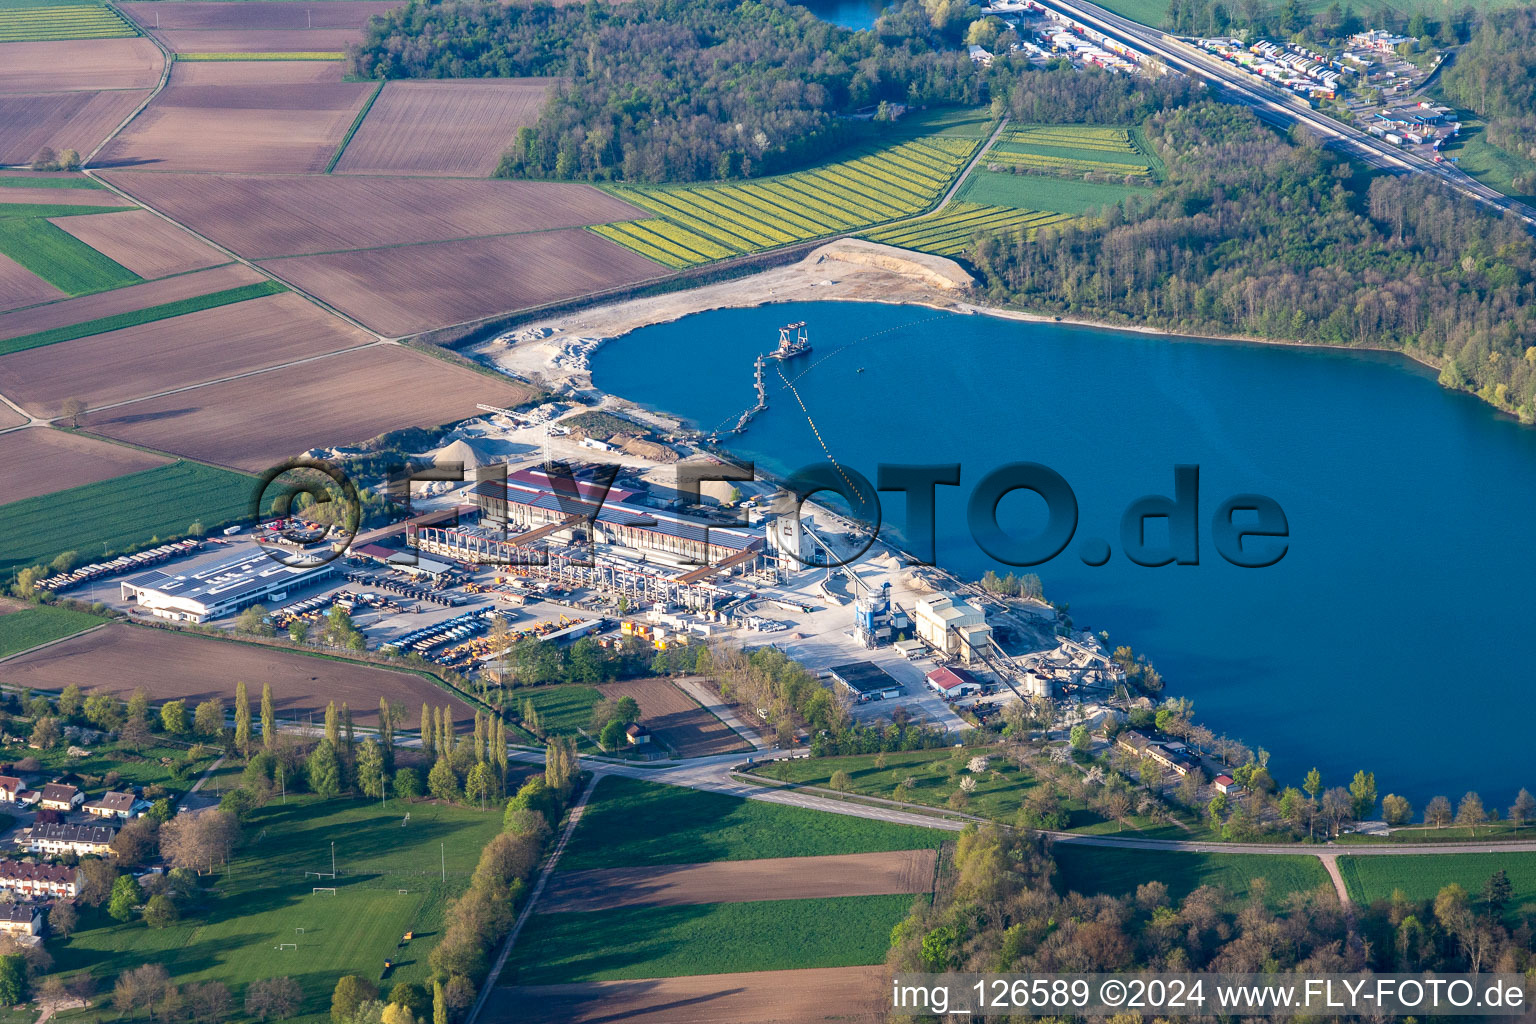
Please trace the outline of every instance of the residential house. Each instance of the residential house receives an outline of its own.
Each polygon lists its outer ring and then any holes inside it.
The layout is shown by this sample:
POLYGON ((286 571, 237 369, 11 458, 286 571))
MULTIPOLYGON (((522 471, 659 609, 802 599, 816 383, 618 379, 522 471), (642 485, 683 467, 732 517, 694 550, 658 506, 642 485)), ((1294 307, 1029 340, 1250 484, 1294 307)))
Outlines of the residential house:
POLYGON ((0 802, 9 803, 18 802, 21 793, 27 788, 20 778, 11 776, 0 776, 0 802))
POLYGON ((147 808, 148 804, 132 792, 110 791, 98 798, 84 804, 83 810, 94 816, 125 821, 137 817, 147 808))
POLYGON ((1232 777, 1226 774, 1218 774, 1213 781, 1215 788, 1221 793, 1225 794, 1240 791, 1242 788, 1232 777))
POLYGON ((42 908, 40 904, 0 903, 0 931, 13 936, 40 934, 42 926, 42 908))
POLYGON ((104 856, 110 852, 110 843, 117 831, 115 827, 107 825, 49 823, 34 826, 21 832, 17 839, 17 844, 34 853, 53 855, 73 853, 79 856, 90 855, 104 856))
POLYGON ((0 889, 31 896, 48 896, 72 898, 78 894, 83 879, 79 868, 6 859, 0 859, 0 889))
POLYGON ((637 723, 631 723, 626 730, 626 737, 629 744, 638 746, 650 744, 652 738, 649 729, 637 723))
POLYGON ((52 782, 45 785, 41 792, 40 806, 44 809, 65 812, 71 812, 81 807, 85 800, 85 795, 78 787, 58 782, 52 782))

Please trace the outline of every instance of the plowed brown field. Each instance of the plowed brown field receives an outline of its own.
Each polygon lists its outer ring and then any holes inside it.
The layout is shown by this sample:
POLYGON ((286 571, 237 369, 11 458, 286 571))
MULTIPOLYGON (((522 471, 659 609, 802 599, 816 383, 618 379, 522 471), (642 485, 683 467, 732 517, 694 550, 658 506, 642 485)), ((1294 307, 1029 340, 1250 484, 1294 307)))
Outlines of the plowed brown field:
POLYGON ((10 407, 0 402, 0 429, 10 428, 27 422, 26 418, 22 416, 10 407))
POLYGON ((89 416, 83 423, 100 434, 240 469, 260 471, 312 447, 364 441, 386 431, 414 425, 438 425, 478 415, 476 403, 512 407, 529 397, 529 390, 396 346, 375 347, 135 403, 89 416))
POLYGON ((96 407, 274 366, 279 363, 365 344, 375 339, 296 295, 283 293, 0 356, 0 392, 38 416, 59 416, 65 399, 79 398, 96 407))
POLYGON ((583 229, 563 230, 289 258, 265 262, 262 267, 388 336, 403 336, 665 276, 667 269, 583 229))
MULTIPOLYGON (((30 162, 44 146, 59 152, 70 147, 83 154, 91 152, 149 95, 148 90, 117 90, 97 92, 80 91, 25 95, 21 94, 0 95, 0 123, 7 128, 0 136, 0 163, 30 162)), ((4 44, 8 47, 31 44, 4 44)), ((33 84, 46 80, 38 77, 33 84)))
MULTIPOLYGON (((176 53, 284 53, 309 52, 344 53, 349 45, 360 41, 363 33, 358 29, 299 29, 194 30, 159 31, 150 33, 176 53)), ((242 7, 249 0, 241 0, 242 7)))
POLYGON ((401 0, 327 0, 320 2, 297 4, 287 0, 245 0, 236 4, 223 0, 190 0, 186 2, 166 3, 161 0, 131 0, 119 6, 129 17, 148 30, 166 30, 362 29, 371 16, 382 14, 401 5, 401 0))
POLYGON ((750 860, 655 867, 599 869, 555 874, 537 908, 542 913, 596 911, 627 906, 655 906, 916 893, 931 891, 937 851, 930 849, 896 852, 750 860))
POLYGON ((335 167, 337 173, 456 175, 483 177, 491 175, 518 128, 534 124, 555 80, 547 78, 393 81, 387 83, 335 167))
POLYGON ((182 300, 187 298, 261 282, 266 277, 242 265, 231 265, 219 268, 62 301, 35 308, 0 315, 0 339, 13 337, 182 300))
POLYGON ((608 683, 597 687, 607 697, 631 696, 640 706, 643 723, 661 743, 683 757, 695 757, 748 749, 749 745, 729 727, 668 680, 657 678, 608 683))
POLYGON ((159 81, 164 59, 159 49, 148 38, 132 38, 6 43, 0 63, 0 94, 30 94, 109 89, 150 89, 159 81))
POLYGON ((0 445, 0 494, 8 502, 50 493, 161 465, 168 461, 160 456, 50 428, 34 427, 8 434, 0 445))
POLYGON ((64 293, 4 255, 0 253, 0 310, 7 310, 64 297, 64 293))
MULTIPOLYGON (((226 256, 155 214, 145 210, 134 210, 121 213, 62 217, 51 221, 58 227, 145 279, 151 279, 209 267, 229 262, 226 256)), ((84 191, 56 189, 51 191, 84 191)))
POLYGON ((886 967, 874 966, 708 975, 646 980, 517 987, 499 990, 485 1007, 487 1024, 642 1024, 812 1024, 828 1020, 846 1024, 880 1024, 891 1001, 887 990, 886 967))
POLYGON ((0 203, 39 204, 73 206, 131 207, 133 204, 114 193, 103 189, 87 189, 5 186, 0 193, 0 203))
POLYGON ((244 257, 255 259, 579 226, 646 216, 641 210, 586 185, 558 183, 315 176, 300 178, 245 175, 179 175, 114 171, 102 176, 146 204, 244 257))
POLYGON ((365 664, 315 657, 274 648, 118 623, 0 664, 0 682, 55 692, 75 682, 89 689, 97 685, 124 699, 142 686, 154 702, 181 698, 193 703, 219 697, 232 706, 236 683, 245 680, 254 711, 264 683, 270 682, 279 719, 322 719, 328 701, 347 702, 358 724, 376 723, 380 696, 405 703, 413 723, 423 702, 452 707, 457 722, 473 722, 473 710, 446 690, 419 676, 365 664))
POLYGON ((310 61, 176 63, 168 85, 136 119, 105 148, 93 163, 96 167, 133 166, 164 170, 241 171, 303 173, 323 171, 375 84, 341 82, 339 64, 310 61))

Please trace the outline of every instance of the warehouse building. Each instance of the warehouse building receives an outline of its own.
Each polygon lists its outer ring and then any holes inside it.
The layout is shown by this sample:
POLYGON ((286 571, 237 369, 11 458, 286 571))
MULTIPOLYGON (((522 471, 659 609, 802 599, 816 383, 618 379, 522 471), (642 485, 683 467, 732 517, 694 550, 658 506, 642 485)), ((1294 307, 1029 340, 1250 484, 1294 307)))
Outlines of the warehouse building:
POLYGON ((902 684, 872 662, 862 661, 832 667, 829 671, 833 680, 842 687, 858 702, 899 698, 906 692, 902 684))
POLYGON ((121 587, 122 600, 135 602, 141 609, 161 618, 177 621, 205 622, 233 614, 258 603, 284 601, 296 592, 333 578, 338 571, 334 561, 316 566, 288 566, 258 551, 188 574, 176 574, 156 569, 123 581, 121 587))

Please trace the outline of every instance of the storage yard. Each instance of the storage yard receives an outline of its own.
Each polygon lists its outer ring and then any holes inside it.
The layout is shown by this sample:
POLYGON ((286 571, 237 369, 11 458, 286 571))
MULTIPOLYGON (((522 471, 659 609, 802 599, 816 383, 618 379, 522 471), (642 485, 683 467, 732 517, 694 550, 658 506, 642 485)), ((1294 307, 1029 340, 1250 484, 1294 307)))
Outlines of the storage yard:
POLYGON ((0 445, 0 492, 10 502, 54 492, 165 464, 168 460, 160 456, 50 428, 33 427, 8 434, 0 445))
POLYGON ((243 679, 258 697, 263 683, 271 683, 278 716, 288 722, 320 721, 328 701, 347 702, 357 723, 366 726, 376 722, 380 697, 405 703, 413 720, 422 703, 452 707, 458 724, 473 723, 473 709, 421 675, 371 665, 147 627, 116 624, 0 664, 0 682, 54 692, 87 678, 124 700, 142 686, 155 702, 182 698, 194 703, 215 697, 232 702, 236 683, 243 679))
POLYGON ((490 176, 518 129, 534 123, 554 83, 554 79, 516 78, 494 80, 387 82, 336 164, 335 173, 490 176))
POLYGON ((339 64, 313 61, 176 62, 167 87, 100 153, 95 162, 99 167, 126 166, 164 170, 307 173, 323 172, 375 85, 343 82, 339 64))

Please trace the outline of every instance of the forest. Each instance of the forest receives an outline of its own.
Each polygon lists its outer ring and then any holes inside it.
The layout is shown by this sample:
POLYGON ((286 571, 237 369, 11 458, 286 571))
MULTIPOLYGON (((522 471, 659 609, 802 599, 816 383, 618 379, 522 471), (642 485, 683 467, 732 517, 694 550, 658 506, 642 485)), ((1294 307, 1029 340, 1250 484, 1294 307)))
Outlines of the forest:
POLYGON ((1165 187, 1106 210, 1105 216, 1042 232, 1035 240, 992 236, 980 240, 974 258, 992 300, 1050 312, 1198 334, 1236 335, 1399 350, 1440 367, 1442 384, 1467 390, 1528 422, 1536 420, 1536 243, 1517 219, 1495 217, 1424 177, 1372 176, 1303 138, 1293 142, 1277 135, 1242 108, 1203 101, 1160 111, 1145 121, 1146 134, 1168 165, 1165 187))
POLYGON ((1453 11, 1448 3, 1443 9, 1446 15, 1437 19, 1423 13, 1386 6, 1364 8, 1366 14, 1357 13, 1353 6, 1336 0, 1321 10, 1301 0, 1285 0, 1281 4, 1260 0, 1170 0, 1160 27, 1180 34, 1212 36, 1236 34, 1275 39, 1294 38, 1313 44, 1323 44, 1344 39, 1365 29, 1376 28, 1410 36, 1424 44, 1446 47, 1469 39, 1479 19, 1476 10, 1467 4, 1453 11))
POLYGON ((976 103, 984 97, 984 77, 946 35, 963 25, 948 2, 931 11, 913 0, 864 33, 839 28, 784 0, 640 0, 555 7, 543 3, 506 5, 490 0, 431 3, 415 0, 372 22, 363 42, 349 53, 349 72, 367 78, 555 76, 563 79, 535 125, 521 130, 499 169, 500 176, 602 181, 656 182, 739 178, 785 170, 868 135, 879 126, 845 116, 883 104, 976 103))
POLYGON ((1522 174, 1515 174, 1513 184, 1518 192, 1536 192, 1536 11, 1530 8, 1490 15, 1443 75, 1442 88, 1447 99, 1474 111, 1486 120, 1486 141, 1524 160, 1530 167, 1522 174))

